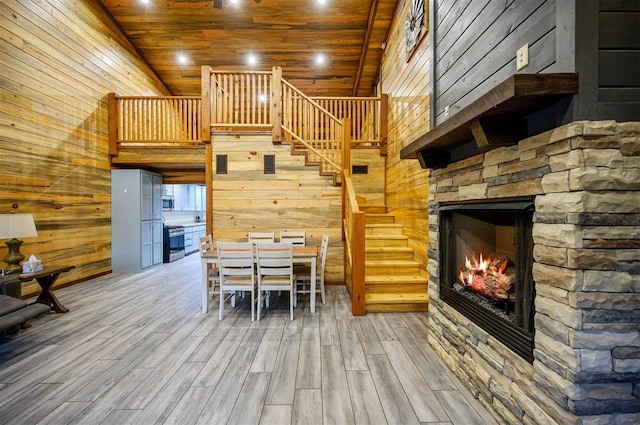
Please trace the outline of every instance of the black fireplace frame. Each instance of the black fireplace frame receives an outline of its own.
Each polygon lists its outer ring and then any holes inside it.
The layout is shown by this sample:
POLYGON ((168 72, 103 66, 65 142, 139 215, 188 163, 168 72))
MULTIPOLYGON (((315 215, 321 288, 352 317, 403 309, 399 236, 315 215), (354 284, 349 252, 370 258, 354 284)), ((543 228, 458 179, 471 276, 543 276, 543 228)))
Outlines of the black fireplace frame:
POLYGON ((439 280, 440 298, 528 362, 533 363, 534 333, 534 309, 535 289, 532 273, 533 259, 533 239, 532 235, 534 203, 530 198, 523 200, 493 200, 473 201, 473 203, 445 203, 438 205, 439 225, 439 246, 440 276, 439 280), (462 212, 477 214, 499 214, 506 211, 508 216, 513 216, 515 231, 516 263, 518 268, 517 275, 515 308, 517 325, 479 305, 452 288, 457 279, 455 268, 454 233, 452 226, 453 212, 462 212))

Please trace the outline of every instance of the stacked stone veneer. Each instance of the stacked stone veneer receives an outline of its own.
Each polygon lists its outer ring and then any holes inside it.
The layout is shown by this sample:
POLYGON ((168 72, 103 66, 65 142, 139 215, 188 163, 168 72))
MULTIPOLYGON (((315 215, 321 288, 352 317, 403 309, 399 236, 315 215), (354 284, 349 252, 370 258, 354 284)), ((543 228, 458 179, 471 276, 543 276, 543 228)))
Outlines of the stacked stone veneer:
POLYGON ((546 133, 522 140, 517 145, 501 148, 451 164, 447 168, 432 171, 430 178, 429 228, 429 343, 439 355, 501 423, 550 424, 640 424, 640 123, 607 122, 575 122, 546 133), (536 287, 534 364, 523 360, 439 298, 438 206, 440 202, 507 198, 516 196, 535 197, 533 275, 536 287))

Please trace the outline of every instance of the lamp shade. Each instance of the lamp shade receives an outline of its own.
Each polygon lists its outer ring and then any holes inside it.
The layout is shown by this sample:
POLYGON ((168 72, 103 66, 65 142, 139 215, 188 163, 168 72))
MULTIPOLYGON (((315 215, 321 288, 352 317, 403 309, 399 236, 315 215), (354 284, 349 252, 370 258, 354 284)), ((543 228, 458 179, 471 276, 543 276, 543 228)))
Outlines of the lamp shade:
POLYGON ((37 232, 32 214, 0 214, 0 239, 14 238, 35 237, 37 236, 37 232))

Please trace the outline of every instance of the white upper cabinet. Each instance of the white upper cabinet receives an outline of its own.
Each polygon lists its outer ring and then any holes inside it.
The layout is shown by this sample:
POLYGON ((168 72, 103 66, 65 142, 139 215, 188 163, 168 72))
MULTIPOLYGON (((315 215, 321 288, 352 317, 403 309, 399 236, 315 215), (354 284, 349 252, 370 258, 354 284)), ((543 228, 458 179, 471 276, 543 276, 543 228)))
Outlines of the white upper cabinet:
POLYGON ((163 189, 165 196, 173 196, 174 202, 174 211, 198 211, 206 209, 206 186, 189 184, 185 184, 183 185, 164 185, 164 189, 163 189))

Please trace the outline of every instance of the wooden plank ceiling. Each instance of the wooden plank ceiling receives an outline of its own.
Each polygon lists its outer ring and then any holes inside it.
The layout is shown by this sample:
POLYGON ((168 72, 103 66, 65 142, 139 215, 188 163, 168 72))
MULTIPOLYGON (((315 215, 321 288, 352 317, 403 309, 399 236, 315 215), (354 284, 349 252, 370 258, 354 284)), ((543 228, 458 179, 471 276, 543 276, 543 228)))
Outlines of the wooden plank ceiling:
POLYGON ((274 66, 282 66, 284 78, 310 96, 370 96, 376 83, 385 40, 395 12, 397 0, 325 0, 324 4, 319 4, 318 0, 238 0, 236 5, 232 0, 221 0, 222 8, 214 8, 214 1, 170 0, 147 0, 146 4, 141 0, 101 0, 104 6, 122 28, 132 44, 148 62, 173 95, 200 95, 200 65, 207 65, 223 70, 269 70, 274 66), (315 65, 315 57, 319 52, 327 55, 324 65, 315 65), (251 66, 246 63, 247 55, 252 53, 258 57, 258 64, 251 66), (186 65, 179 64, 177 58, 180 53, 186 56, 186 65))

